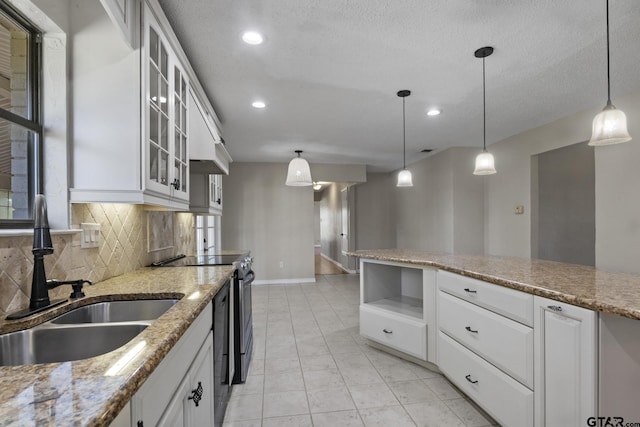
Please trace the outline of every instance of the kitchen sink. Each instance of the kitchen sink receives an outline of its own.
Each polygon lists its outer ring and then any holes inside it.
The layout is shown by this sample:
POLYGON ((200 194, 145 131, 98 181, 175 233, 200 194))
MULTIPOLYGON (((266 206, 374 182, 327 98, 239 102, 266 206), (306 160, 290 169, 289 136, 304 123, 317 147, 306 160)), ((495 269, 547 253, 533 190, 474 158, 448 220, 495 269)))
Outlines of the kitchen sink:
POLYGON ((179 301, 176 299, 158 299, 154 300, 143 300, 121 301, 104 302, 96 303, 77 308, 52 320, 51 323, 56 324, 108 323, 113 322, 146 321, 155 320, 175 304, 179 301))
POLYGON ((49 324, 44 324, 27 330, 0 335, 0 366, 10 366, 71 361, 94 357, 114 350, 124 345, 149 326, 149 323, 135 323, 131 323, 64 326, 53 326, 49 324))

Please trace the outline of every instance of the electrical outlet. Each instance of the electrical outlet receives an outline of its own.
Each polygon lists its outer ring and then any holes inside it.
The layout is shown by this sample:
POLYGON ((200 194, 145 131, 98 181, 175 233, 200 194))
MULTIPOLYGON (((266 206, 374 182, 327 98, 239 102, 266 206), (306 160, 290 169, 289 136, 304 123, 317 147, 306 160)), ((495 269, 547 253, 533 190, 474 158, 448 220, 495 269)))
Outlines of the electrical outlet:
POLYGON ((98 248, 100 241, 100 224, 94 223, 80 223, 81 233, 81 248, 98 248))
POLYGON ((524 207, 523 205, 519 205, 515 207, 514 212, 516 215, 520 215, 524 214, 524 207))
POLYGON ((282 268, 280 269, 284 268, 284 263, 285 262, 281 261, 279 263, 279 268, 282 268))

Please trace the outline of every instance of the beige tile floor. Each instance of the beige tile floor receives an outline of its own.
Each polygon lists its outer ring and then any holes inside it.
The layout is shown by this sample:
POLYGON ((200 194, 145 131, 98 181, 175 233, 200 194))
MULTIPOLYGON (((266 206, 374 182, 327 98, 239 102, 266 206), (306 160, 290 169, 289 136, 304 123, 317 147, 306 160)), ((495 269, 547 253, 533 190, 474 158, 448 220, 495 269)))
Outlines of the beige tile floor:
POLYGON ((359 275, 326 275, 318 276, 315 284, 266 285, 253 287, 254 354, 246 384, 234 386, 223 425, 228 427, 311 426, 456 426, 479 427, 492 425, 491 419, 484 415, 441 375, 368 346, 359 333, 359 275))

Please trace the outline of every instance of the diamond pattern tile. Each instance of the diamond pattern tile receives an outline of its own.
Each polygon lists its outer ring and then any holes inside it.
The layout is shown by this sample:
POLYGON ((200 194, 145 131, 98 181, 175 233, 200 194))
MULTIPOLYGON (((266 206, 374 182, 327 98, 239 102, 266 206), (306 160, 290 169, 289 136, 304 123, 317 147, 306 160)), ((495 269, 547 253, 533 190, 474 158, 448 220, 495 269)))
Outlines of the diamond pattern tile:
MULTIPOLYGON (((82 278, 97 282, 138 269, 162 258, 168 257, 178 253, 195 253, 194 226, 194 215, 182 213, 174 213, 174 249, 155 253, 147 253, 147 221, 154 221, 154 212, 147 212, 141 205, 111 204, 73 204, 72 209, 72 228, 79 228, 80 223, 101 223, 100 248, 80 249, 80 234, 61 235, 57 234, 52 236, 54 254, 45 257, 45 268, 47 277, 62 280, 82 278), (181 225, 182 237, 178 234, 181 225)), ((30 236, 14 237, 0 237, 0 316, 27 307, 29 303, 33 266, 32 244, 34 239, 30 236)), ((70 286, 63 286, 50 292, 50 298, 58 298, 69 294, 70 286)))

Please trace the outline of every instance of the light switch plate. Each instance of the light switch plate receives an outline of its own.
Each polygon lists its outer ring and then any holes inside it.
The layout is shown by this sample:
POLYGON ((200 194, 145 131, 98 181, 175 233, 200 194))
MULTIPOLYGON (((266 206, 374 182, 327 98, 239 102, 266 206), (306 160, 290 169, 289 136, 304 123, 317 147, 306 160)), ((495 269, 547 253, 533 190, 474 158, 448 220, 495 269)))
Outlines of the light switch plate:
POLYGON ((100 240, 100 224, 96 223, 80 223, 81 233, 81 248, 98 248, 100 240))
POLYGON ((515 207, 514 212, 516 215, 520 215, 524 214, 524 207, 523 205, 519 205, 515 207))

